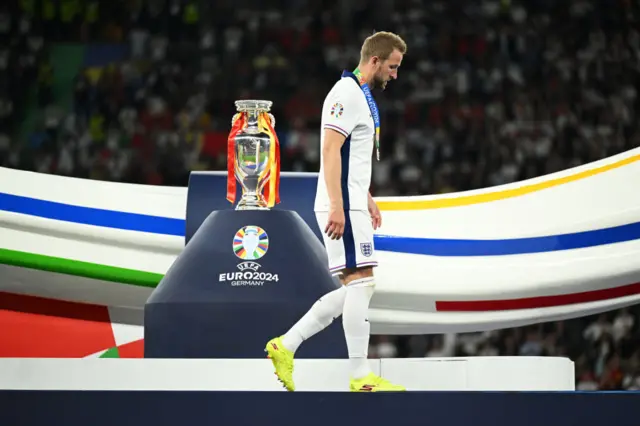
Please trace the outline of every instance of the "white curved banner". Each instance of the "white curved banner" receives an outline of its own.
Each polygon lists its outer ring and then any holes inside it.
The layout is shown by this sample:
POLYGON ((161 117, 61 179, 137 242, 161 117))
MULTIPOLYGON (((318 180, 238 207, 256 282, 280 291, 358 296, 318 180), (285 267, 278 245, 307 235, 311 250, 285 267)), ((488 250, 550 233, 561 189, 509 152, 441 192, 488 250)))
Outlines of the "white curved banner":
MULTIPOLYGON (((640 207, 640 148, 591 164, 526 181, 474 191, 430 196, 376 198, 383 211, 383 227, 378 231, 375 242, 380 265, 376 270, 377 291, 372 301, 370 320, 374 334, 402 334, 477 331, 583 316, 640 302, 640 207)), ((147 285, 165 273, 185 244, 179 232, 155 233, 105 227, 124 212, 149 216, 164 229, 184 228, 187 189, 112 183, 53 176, 0 168, 0 263, 56 271, 56 262, 64 263, 63 272, 92 278, 99 268, 109 292, 98 302, 128 304, 125 294, 132 284, 147 285), (69 219, 78 207, 84 215, 69 219)), ((68 298, 68 293, 61 291, 60 298, 68 298)))

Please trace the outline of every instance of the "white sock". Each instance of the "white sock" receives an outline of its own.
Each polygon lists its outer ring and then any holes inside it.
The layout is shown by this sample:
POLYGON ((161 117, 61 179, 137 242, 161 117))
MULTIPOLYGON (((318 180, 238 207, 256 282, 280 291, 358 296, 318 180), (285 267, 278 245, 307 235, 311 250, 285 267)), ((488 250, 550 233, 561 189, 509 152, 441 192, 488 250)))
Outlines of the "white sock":
POLYGON ((372 277, 351 281, 346 287, 347 289, 343 312, 343 324, 350 362, 350 374, 353 379, 358 379, 367 375, 371 372, 368 361, 368 352, 370 329, 370 325, 368 319, 369 302, 374 292, 374 281, 372 277))
POLYGON ((295 352, 303 341, 305 341, 331 324, 335 318, 339 317, 342 312, 347 291, 345 286, 343 286, 335 290, 326 294, 316 301, 309 311, 283 336, 283 345, 291 351, 295 352))

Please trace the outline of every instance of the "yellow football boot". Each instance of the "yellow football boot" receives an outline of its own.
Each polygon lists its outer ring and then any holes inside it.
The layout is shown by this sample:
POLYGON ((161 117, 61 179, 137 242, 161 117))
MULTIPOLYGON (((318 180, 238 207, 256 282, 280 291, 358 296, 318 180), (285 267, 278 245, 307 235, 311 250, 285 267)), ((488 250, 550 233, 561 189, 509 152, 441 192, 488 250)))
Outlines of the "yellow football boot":
POLYGON ((284 347, 282 343, 282 337, 278 337, 269 341, 266 346, 264 351, 268 353, 268 358, 270 358, 275 369, 275 373, 279 380, 287 390, 291 392, 295 390, 295 385, 293 380, 294 358, 294 353, 284 347))
POLYGON ((406 391, 405 387, 393 384, 386 380, 372 373, 360 379, 350 379, 350 392, 393 392, 406 391))

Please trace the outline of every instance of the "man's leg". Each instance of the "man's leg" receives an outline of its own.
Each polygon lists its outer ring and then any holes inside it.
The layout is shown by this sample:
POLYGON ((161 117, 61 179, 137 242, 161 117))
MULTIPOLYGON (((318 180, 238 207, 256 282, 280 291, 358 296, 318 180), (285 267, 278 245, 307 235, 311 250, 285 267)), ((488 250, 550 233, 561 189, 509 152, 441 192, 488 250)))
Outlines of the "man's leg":
POLYGON ((358 392, 398 391, 406 390, 402 386, 394 385, 374 374, 369 367, 368 352, 370 333, 370 325, 368 315, 370 301, 375 289, 374 268, 378 265, 373 240, 373 229, 370 214, 365 211, 350 211, 347 218, 343 237, 346 256, 346 267, 343 271, 342 281, 347 291, 343 311, 343 326, 347 343, 350 362, 350 390, 358 392))
POLYGON ((293 379, 294 355, 300 344, 328 326, 342 313, 347 288, 341 287, 319 298, 306 314, 286 333, 269 341, 265 349, 275 368, 277 377, 289 391, 295 391, 295 385, 293 379))
MULTIPOLYGON (((342 314, 347 291, 342 287, 323 295, 310 309, 282 338, 282 342, 285 348, 295 353, 301 343, 313 336, 327 327, 338 317, 342 314)), ((329 270, 333 273, 339 274, 346 262, 344 244, 340 241, 331 239, 324 235, 324 244, 328 259, 328 264, 329 270)), ((321 229, 326 223, 328 216, 327 212, 316 212, 316 218, 321 229)))
POLYGON ((347 293, 346 288, 342 287, 326 294, 316 301, 309 311, 282 337, 282 343, 287 349, 295 353, 301 343, 313 336, 327 327, 338 317, 342 314, 343 307, 347 293))
POLYGON ((343 314, 343 324, 350 362, 350 376, 355 379, 360 379, 371 373, 368 361, 368 352, 370 329, 368 318, 369 303, 374 292, 374 283, 372 267, 344 271, 345 276, 341 280, 344 286, 321 297, 301 319, 286 333, 280 338, 274 339, 275 346, 279 345, 294 354, 302 342, 308 339, 331 324, 335 318, 343 314))
MULTIPOLYGON (((345 287, 341 287, 326 294, 316 301, 305 315, 298 320, 284 335, 273 339, 268 342, 265 349, 274 366, 277 377, 289 391, 295 390, 295 385, 293 380, 294 354, 302 343, 331 324, 335 318, 339 317, 342 313, 347 291, 345 287)), ((329 270, 334 273, 344 268, 345 262, 344 246, 341 241, 331 239, 325 236, 324 240, 325 248, 327 253, 329 270)), ((324 212, 317 212, 316 215, 320 228, 325 226, 328 214, 324 212)))
POLYGON ((343 309, 343 325, 350 363, 350 378, 355 379, 362 379, 371 373, 368 360, 368 351, 370 336, 370 326, 368 318, 369 303, 374 292, 374 281, 372 267, 346 272, 342 280, 346 290, 346 296, 343 309))
MULTIPOLYGON (((368 318, 369 304, 374 291, 373 267, 377 265, 373 244, 373 230, 368 212, 348 212, 344 235, 341 240, 324 239, 329 261, 329 268, 332 273, 341 272, 343 287, 329 293, 317 301, 312 307, 285 335, 271 340, 265 348, 273 362, 278 378, 289 391, 295 390, 293 379, 293 365, 294 353, 302 342, 325 328, 342 313, 343 317, 343 325, 350 361, 351 391, 392 391, 405 390, 400 386, 393 385, 371 372, 368 361, 368 352, 370 328, 368 318)), ((316 213, 319 224, 326 224, 326 215, 316 213)))

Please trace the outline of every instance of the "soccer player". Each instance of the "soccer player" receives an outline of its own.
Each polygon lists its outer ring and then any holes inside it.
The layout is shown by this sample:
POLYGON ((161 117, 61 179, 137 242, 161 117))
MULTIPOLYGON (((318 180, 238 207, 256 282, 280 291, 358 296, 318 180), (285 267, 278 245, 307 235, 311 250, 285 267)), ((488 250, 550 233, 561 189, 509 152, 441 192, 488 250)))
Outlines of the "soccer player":
POLYGON ((380 119, 377 105, 371 94, 371 89, 385 89, 387 82, 397 77, 403 56, 406 52, 406 44, 399 36, 389 32, 377 32, 367 38, 362 45, 359 66, 352 72, 344 71, 324 100, 321 123, 321 163, 314 209, 320 228, 324 230, 323 238, 328 257, 330 273, 339 275, 343 286, 321 297, 311 308, 287 333, 268 342, 265 349, 272 361, 279 379, 289 391, 295 390, 293 375, 294 354, 301 343, 325 328, 336 318, 343 314, 343 324, 350 362, 350 390, 356 392, 405 391, 404 387, 392 384, 371 371, 367 360, 370 328, 368 317, 369 304, 375 287, 373 269, 377 264, 373 243, 373 233, 381 224, 380 212, 369 191, 372 171, 372 157, 374 147, 379 160, 380 119))

